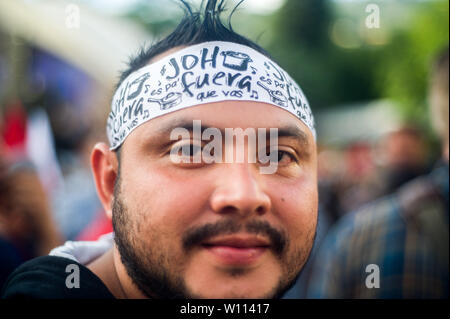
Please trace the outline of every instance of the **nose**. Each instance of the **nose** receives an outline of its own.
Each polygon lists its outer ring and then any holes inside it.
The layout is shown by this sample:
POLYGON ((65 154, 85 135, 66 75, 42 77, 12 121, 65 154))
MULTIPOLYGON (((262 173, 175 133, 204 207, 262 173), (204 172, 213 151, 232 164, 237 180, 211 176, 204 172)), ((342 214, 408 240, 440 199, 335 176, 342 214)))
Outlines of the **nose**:
POLYGON ((221 174, 217 180, 217 186, 212 195, 210 201, 211 206, 214 212, 221 214, 239 214, 243 216, 254 214, 258 215, 262 215, 271 210, 271 202, 270 197, 266 194, 262 188, 261 182, 258 182, 258 176, 259 172, 246 163, 240 163, 224 164, 221 174))

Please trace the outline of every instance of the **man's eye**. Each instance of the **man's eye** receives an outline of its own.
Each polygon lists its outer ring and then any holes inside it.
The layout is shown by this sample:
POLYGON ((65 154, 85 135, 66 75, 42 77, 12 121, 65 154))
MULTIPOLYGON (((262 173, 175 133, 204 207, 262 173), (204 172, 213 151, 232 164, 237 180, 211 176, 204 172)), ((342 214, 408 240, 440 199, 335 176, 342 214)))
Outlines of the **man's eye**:
POLYGON ((201 145, 195 144, 190 144, 188 145, 184 145, 181 149, 181 155, 183 156, 190 157, 199 155, 202 151, 202 149, 201 145))
POLYGON ((274 150, 269 154, 268 154, 270 157, 270 161, 273 163, 277 163, 283 165, 287 165, 293 162, 295 162, 297 161, 294 155, 293 155, 287 151, 279 150, 274 150))

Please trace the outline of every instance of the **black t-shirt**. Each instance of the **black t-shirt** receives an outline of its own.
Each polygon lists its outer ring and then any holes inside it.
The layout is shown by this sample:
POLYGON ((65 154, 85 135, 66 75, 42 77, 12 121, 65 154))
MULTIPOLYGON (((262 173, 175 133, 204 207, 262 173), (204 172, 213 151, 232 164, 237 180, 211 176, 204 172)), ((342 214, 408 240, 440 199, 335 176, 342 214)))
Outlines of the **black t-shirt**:
POLYGON ((43 256, 31 260, 18 267, 8 278, 2 290, 1 295, 2 298, 57 299, 112 299, 114 297, 99 278, 85 266, 67 258, 52 256, 43 256))
POLYGON ((5 239, 0 236, 0 289, 6 281, 8 277, 23 261, 18 250, 12 243, 5 239))

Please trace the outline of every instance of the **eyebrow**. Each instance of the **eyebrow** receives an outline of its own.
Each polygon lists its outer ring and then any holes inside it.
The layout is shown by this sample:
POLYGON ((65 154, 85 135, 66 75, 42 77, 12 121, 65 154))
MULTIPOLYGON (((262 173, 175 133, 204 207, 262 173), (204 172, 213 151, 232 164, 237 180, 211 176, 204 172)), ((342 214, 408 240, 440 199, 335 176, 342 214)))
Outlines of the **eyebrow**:
POLYGON ((309 147, 310 141, 309 143, 308 135, 298 127, 291 125, 279 128, 278 129, 278 137, 285 137, 294 138, 299 142, 301 146, 305 147, 309 147))
MULTIPOLYGON (((171 131, 177 128, 183 128, 187 130, 192 132, 194 128, 193 120, 175 120, 170 122, 168 123, 170 124, 165 125, 165 127, 159 130, 158 129, 158 134, 165 135, 170 135, 171 131)), ((202 124, 201 127, 201 131, 203 135, 203 133, 206 129, 210 128, 214 128, 214 127, 202 124)), ((224 131, 221 129, 219 129, 223 135, 224 131)))
MULTIPOLYGON (((308 137, 306 133, 296 126, 292 125, 287 125, 289 126, 276 127, 278 130, 278 138, 284 137, 296 139, 300 146, 308 148, 310 144, 308 137)), ((193 125, 193 120, 177 119, 179 120, 174 120, 165 125, 165 127, 158 130, 158 134, 163 135, 169 136, 172 130, 178 128, 183 128, 193 133, 194 126, 193 125)), ((210 128, 218 129, 212 126, 206 125, 202 122, 201 129, 201 133, 210 128)), ((221 133, 225 135, 224 129, 219 129, 221 133)))

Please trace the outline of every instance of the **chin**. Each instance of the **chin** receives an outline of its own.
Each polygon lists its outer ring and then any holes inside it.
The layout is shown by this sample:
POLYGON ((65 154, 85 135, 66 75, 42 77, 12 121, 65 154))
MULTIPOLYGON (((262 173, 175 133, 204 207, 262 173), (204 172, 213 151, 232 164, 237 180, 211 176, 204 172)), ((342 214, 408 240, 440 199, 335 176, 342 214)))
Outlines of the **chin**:
POLYGON ((185 282, 185 287, 187 288, 188 294, 195 298, 206 299, 270 299, 278 296, 280 291, 286 286, 286 279, 284 277, 279 265, 274 262, 254 267, 222 267, 212 266, 205 263, 200 267, 188 267, 184 274, 185 282))
MULTIPOLYGON (((265 281, 267 279, 262 279, 254 283, 234 282, 230 280, 205 287, 196 287, 196 289, 192 289, 194 298, 205 299, 270 299, 275 297, 280 286, 276 284, 269 286, 269 282, 265 281)), ((270 280, 270 282, 276 282, 276 280, 270 280)))

